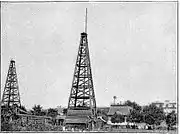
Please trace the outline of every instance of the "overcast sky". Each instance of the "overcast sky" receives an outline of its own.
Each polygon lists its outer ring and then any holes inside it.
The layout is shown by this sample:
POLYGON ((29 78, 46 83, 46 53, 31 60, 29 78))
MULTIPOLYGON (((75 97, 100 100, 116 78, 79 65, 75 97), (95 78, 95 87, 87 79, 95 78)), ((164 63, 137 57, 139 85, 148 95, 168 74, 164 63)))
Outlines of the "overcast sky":
POLYGON ((154 3, 132 3, 128 2, 116 3, 68 3, 60 2, 58 3, 2 3, 1 11, 1 33, 1 93, 4 89, 4 87, 10 60, 11 58, 15 59, 22 105, 30 108, 35 104, 39 104, 46 108, 60 106, 58 105, 67 106, 71 88, 75 63, 77 55, 80 38, 80 33, 84 31, 84 26, 85 8, 88 7, 88 37, 92 71, 96 101, 98 106, 108 106, 113 100, 113 96, 117 95, 117 102, 127 100, 135 101, 142 105, 147 104, 153 101, 176 100, 176 51, 177 17, 176 10, 177 6, 174 2, 154 3))

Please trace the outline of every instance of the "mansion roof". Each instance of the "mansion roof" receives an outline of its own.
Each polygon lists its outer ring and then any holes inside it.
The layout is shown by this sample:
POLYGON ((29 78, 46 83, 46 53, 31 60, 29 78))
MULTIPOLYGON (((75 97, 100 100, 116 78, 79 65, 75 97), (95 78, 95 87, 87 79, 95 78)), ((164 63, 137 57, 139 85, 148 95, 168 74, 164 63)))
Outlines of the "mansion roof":
POLYGON ((114 113, 122 115, 126 115, 130 114, 130 112, 132 109, 132 107, 128 106, 117 105, 116 107, 116 105, 112 105, 109 110, 109 111, 107 115, 109 115, 110 116, 116 114, 114 113))

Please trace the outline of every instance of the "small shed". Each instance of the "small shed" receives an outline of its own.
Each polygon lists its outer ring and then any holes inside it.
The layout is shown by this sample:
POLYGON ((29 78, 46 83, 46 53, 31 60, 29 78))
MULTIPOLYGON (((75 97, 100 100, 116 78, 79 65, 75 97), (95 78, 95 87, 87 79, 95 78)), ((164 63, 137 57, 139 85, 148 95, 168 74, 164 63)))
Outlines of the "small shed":
POLYGON ((67 128, 81 129, 85 129, 89 128, 90 118, 88 118, 92 116, 92 114, 91 110, 73 110, 69 109, 67 112, 67 115, 65 119, 65 123, 67 128))

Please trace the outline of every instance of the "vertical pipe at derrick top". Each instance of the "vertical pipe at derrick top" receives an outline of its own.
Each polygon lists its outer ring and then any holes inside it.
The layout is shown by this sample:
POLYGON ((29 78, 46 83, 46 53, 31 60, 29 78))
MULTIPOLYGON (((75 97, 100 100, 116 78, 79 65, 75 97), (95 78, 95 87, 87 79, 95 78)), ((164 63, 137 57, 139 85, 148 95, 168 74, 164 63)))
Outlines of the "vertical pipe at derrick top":
POLYGON ((87 33, 87 8, 86 8, 85 21, 85 33, 87 33))

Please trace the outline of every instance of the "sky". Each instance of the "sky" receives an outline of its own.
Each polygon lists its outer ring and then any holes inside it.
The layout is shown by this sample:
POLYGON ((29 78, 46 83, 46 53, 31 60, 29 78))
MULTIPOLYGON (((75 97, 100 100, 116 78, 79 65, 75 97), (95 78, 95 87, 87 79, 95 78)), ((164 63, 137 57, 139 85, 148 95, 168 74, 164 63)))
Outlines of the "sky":
POLYGON ((134 101, 141 105, 146 105, 153 101, 176 100, 176 72, 177 22, 177 7, 176 3, 170 2, 145 2, 147 3, 139 2, 99 3, 98 2, 86 3, 60 2, 36 2, 27 3, 2 3, 1 10, 1 95, 2 95, 10 61, 13 58, 16 62, 16 66, 21 102, 25 106, 30 109, 36 104, 40 104, 45 108, 53 108, 59 106, 63 106, 67 107, 71 88, 74 70, 80 39, 80 33, 84 32, 85 8, 88 8, 88 22, 87 26, 88 40, 90 55, 94 88, 97 106, 109 106, 113 101, 113 96, 117 96, 116 102, 128 100, 134 101))

